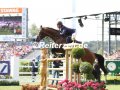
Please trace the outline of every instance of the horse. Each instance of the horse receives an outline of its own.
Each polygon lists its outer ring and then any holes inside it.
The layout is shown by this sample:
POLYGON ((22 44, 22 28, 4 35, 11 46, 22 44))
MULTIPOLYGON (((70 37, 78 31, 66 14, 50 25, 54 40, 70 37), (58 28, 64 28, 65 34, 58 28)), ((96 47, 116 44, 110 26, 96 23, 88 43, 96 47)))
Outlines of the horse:
MULTIPOLYGON (((66 44, 66 40, 67 36, 62 36, 60 35, 59 30, 57 30, 53 28, 47 27, 42 27, 41 25, 40 29, 41 29, 38 36, 37 35, 36 42, 38 42, 47 36, 48 37, 50 37, 55 43, 60 44, 66 44)), ((81 57, 81 59, 86 61, 92 64, 92 66, 96 58, 96 60, 98 60, 99 65, 102 70, 104 73, 104 75, 108 75, 106 74, 108 73, 104 65, 104 60, 105 60, 103 56, 99 54, 91 52, 89 49, 85 48, 84 49, 86 53, 85 56, 81 57)), ((63 52, 61 53, 65 54, 65 51, 62 47, 62 45, 61 48, 54 48, 50 51, 52 51, 52 54, 56 55, 56 52, 63 52)))
POLYGON ((68 36, 64 36, 64 37, 60 35, 58 30, 48 27, 42 27, 41 25, 40 29, 41 29, 38 36, 37 35, 36 41, 38 42, 47 36, 51 38, 54 42, 58 44, 62 44, 66 43, 66 37, 68 36))

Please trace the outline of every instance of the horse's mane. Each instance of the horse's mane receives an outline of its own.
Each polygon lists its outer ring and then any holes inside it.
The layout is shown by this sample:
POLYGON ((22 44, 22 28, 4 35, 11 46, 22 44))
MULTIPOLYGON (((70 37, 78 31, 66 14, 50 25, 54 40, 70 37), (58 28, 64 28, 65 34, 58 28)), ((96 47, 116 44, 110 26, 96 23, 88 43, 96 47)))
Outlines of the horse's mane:
MULTIPOLYGON (((60 36, 59 30, 49 27, 42 27, 44 32, 44 30, 52 31, 48 34, 50 34, 51 33, 55 35, 56 36, 60 36)), ((48 32, 47 31, 47 33, 48 33, 48 32)))
POLYGON ((50 30, 55 30, 53 31, 59 32, 59 30, 49 27, 43 27, 50 30))

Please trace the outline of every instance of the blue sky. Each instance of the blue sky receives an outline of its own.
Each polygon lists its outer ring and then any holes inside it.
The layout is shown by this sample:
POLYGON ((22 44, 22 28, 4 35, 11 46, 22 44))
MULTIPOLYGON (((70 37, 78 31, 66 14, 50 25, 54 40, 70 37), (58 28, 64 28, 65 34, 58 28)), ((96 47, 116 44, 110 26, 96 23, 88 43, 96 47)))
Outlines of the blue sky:
MULTIPOLYGON (((29 26, 34 23, 38 26, 43 25, 43 26, 47 26, 55 28, 57 28, 56 25, 57 21, 61 20, 64 21, 65 25, 70 26, 68 27, 73 27, 72 21, 70 20, 62 20, 61 18, 69 16, 82 15, 87 15, 97 13, 101 13, 115 11, 120 11, 120 7, 119 2, 120 2, 119 0, 0 0, 0 5, 1 9, 3 7, 24 7, 29 9, 29 26), (73 2, 74 1, 74 5, 73 2), (74 6, 74 10, 73 8, 74 6)), ((92 40, 94 40, 100 38, 96 35, 100 32, 98 30, 97 32, 98 23, 101 23, 96 21, 90 20, 86 20, 88 21, 84 21, 85 26, 84 28, 80 28, 76 22, 76 27, 77 31, 77 37, 75 37, 79 40, 87 41, 92 40)))

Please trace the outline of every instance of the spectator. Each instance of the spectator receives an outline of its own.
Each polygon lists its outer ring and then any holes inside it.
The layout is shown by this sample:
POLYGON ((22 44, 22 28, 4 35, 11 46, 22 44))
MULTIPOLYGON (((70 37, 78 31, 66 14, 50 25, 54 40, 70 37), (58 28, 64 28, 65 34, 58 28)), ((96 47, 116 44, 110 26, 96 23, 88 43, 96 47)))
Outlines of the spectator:
POLYGON ((36 74, 35 75, 36 70, 35 65, 35 59, 33 59, 32 62, 32 71, 31 69, 32 73, 32 82, 35 82, 35 78, 36 74))
MULTIPOLYGON (((61 60, 56 60, 54 61, 53 62, 53 66, 54 64, 53 68, 59 68, 62 64, 61 60)), ((55 78, 59 78, 59 70, 54 70, 53 77, 53 78, 57 77, 55 78)), ((54 80, 52 80, 52 86, 54 84, 54 80)), ((58 83, 58 79, 56 82, 56 86, 58 83)))

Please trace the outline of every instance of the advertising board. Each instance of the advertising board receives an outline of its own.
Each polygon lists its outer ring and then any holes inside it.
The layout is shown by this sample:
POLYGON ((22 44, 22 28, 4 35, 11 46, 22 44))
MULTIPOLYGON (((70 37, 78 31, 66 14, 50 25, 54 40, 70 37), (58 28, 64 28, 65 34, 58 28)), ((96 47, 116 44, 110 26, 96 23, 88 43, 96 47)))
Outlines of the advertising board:
POLYGON ((120 73, 120 60, 106 60, 106 66, 109 72, 112 73, 120 73))
POLYGON ((0 8, 0 41, 14 41, 16 37, 17 38, 26 38, 28 34, 27 35, 28 27, 28 9, 26 8, 0 8))

